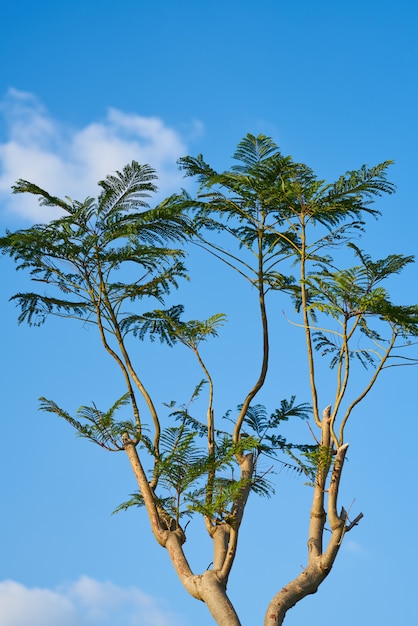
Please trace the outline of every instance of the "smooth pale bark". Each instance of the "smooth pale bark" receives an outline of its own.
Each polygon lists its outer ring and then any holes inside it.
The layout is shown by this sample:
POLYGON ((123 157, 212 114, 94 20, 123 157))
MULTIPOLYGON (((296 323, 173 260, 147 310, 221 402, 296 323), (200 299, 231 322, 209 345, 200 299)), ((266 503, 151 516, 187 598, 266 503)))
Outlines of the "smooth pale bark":
POLYGON ((319 457, 311 509, 308 543, 308 563, 304 570, 293 580, 280 590, 272 599, 265 615, 264 626, 281 626, 284 621, 287 611, 293 607, 302 599, 308 595, 315 593, 320 585, 330 572, 341 545, 345 533, 349 531, 360 518, 362 514, 351 524, 347 525, 347 512, 342 508, 340 514, 337 513, 337 505, 338 493, 345 456, 349 445, 345 444, 334 450, 330 432, 330 406, 324 412, 321 425, 322 429, 321 445, 319 447, 319 457), (325 523, 327 519, 331 529, 331 536, 324 552, 323 546, 325 523), (329 485, 327 490, 327 477, 333 465, 329 485), (327 515, 324 506, 327 495, 327 515))
POLYGON ((199 577, 199 588, 201 593, 202 599, 205 603, 218 626, 241 626, 241 623, 226 593, 225 585, 219 579, 215 570, 207 570, 203 575, 199 577))
MULTIPOLYGON (((156 505, 153 492, 148 482, 138 456, 135 444, 126 437, 124 440, 125 450, 136 478, 150 520, 152 531, 159 544, 166 549, 180 581, 191 596, 205 603, 218 626, 241 626, 240 621, 226 593, 226 588, 229 571, 235 554, 237 539, 237 531, 225 523, 213 528, 212 536, 214 543, 214 569, 208 570, 200 575, 193 574, 183 549, 185 538, 184 533, 165 512, 156 505)), ((246 472, 252 464, 252 459, 246 458, 243 463, 246 472)), ((248 496, 246 484, 241 497, 246 499, 248 496)))
POLYGON ((211 569, 206 571, 201 575, 193 574, 190 568, 182 548, 181 541, 175 531, 172 531, 168 534, 165 546, 178 576, 184 587, 193 597, 202 601, 205 603, 218 626, 241 626, 240 621, 227 595, 225 582, 221 580, 216 571, 211 569))
MULTIPOLYGON (((184 532, 166 512, 156 505, 154 494, 140 462, 135 444, 125 437, 124 445, 146 507, 153 532, 159 544, 166 548, 179 579, 190 595, 205 603, 218 626, 242 626, 226 592, 227 582, 237 548, 238 533, 249 492, 254 469, 253 454, 242 455, 240 459, 242 488, 232 508, 230 521, 215 525, 207 523, 209 533, 212 538, 214 551, 213 568, 200 575, 195 574, 191 569, 183 549, 185 538, 184 532)), ((352 523, 347 526, 347 512, 343 509, 337 514, 337 500, 343 466, 348 444, 344 444, 335 451, 330 434, 330 412, 328 407, 323 414, 322 433, 310 519, 308 546, 308 563, 305 569, 274 596, 270 603, 265 616, 264 626, 281 626, 289 609, 306 596, 315 592, 331 570, 344 536, 357 522, 361 515, 352 523), (331 528, 331 535, 325 550, 322 546, 326 519, 331 528), (327 496, 327 513, 324 505, 327 496), (331 476, 327 483, 330 470, 331 476)))
POLYGON ((221 570, 225 562, 227 555, 230 538, 231 530, 227 524, 223 523, 216 526, 209 532, 213 540, 213 554, 214 552, 213 569, 217 571, 221 570))

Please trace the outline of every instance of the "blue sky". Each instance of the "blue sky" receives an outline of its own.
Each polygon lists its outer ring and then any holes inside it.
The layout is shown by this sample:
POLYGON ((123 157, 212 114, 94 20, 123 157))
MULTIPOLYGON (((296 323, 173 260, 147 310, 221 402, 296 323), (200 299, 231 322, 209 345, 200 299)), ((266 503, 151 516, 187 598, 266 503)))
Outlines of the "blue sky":
MULTIPOLYGON (((175 164, 178 157, 202 152, 217 168, 226 167, 238 141, 248 132, 270 134, 286 153, 310 165, 322 177, 332 180, 347 170, 393 158, 390 177, 398 187, 397 195, 381 200, 382 219, 372 222, 363 243, 376 255, 417 253, 418 67, 418 6, 412 1, 393 2, 368 0, 336 3, 330 0, 171 2, 74 0, 70 3, 19 1, 3 6, 0 33, 0 228, 21 228, 46 217, 35 202, 10 195, 11 183, 25 177, 55 193, 81 199, 96 194, 96 181, 133 159, 149 163, 159 171, 161 197, 185 184, 175 164)), ((4 258, 1 268, 2 370, 2 436, 0 442, 3 512, 0 523, 0 626, 76 625, 209 626, 212 622, 204 606, 189 598, 177 581, 165 552, 153 541, 142 510, 111 516, 110 512, 136 488, 125 458, 120 454, 108 454, 77 438, 66 424, 36 410, 41 394, 72 410, 93 400, 106 407, 120 392, 120 382, 91 331, 55 319, 38 329, 16 326, 16 312, 8 297, 27 288, 27 279, 4 258)), ((416 368, 397 368, 386 375, 353 420, 349 431, 350 451, 342 493, 343 505, 366 516, 347 538, 333 572, 315 596, 307 599, 288 614, 287 626, 308 622, 345 626, 374 622, 384 626, 417 623, 418 613, 412 592, 417 554, 412 524, 418 513, 415 490, 417 423, 416 368)), ((229 591, 245 626, 261 625, 267 601, 304 565, 310 491, 299 478, 282 470, 277 476, 277 496, 271 501, 251 500, 229 591)), ((253 315, 242 303, 246 293, 229 277, 208 273, 185 287, 183 299, 194 317, 224 311, 230 320, 219 340, 208 348, 207 357, 218 368, 220 413, 239 402, 257 354, 247 330, 253 315)), ((146 349, 149 383, 160 402, 185 399, 196 381, 196 373, 183 354, 154 346, 146 349)), ((303 402, 306 385, 295 348, 300 340, 295 329, 273 339, 287 359, 274 361, 266 402, 276 402, 275 388, 280 380, 281 398, 296 393, 303 402)), ((416 266, 409 268, 393 288, 397 298, 405 303, 418 301, 416 266)), ((193 565, 202 572, 212 560, 195 523, 189 528, 193 565)), ((205 260, 196 255, 194 273, 204 272, 205 260)), ((303 425, 295 425, 294 434, 305 433, 303 425)))

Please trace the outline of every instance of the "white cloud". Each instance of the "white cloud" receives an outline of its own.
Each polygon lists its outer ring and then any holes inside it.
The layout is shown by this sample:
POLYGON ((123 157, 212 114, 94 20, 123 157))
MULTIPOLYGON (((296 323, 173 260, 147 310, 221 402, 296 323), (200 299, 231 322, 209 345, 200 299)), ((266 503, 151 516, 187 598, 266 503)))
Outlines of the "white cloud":
POLYGON ((57 623, 63 626, 75 626, 77 618, 76 612, 70 600, 64 596, 47 589, 29 589, 13 581, 0 582, 0 622, 2 626, 24 626, 29 623, 33 626, 52 626, 57 623))
POLYGON ((29 588, 14 581, 0 582, 0 626, 58 626, 115 626, 179 626, 180 622, 173 614, 158 605, 155 599, 135 587, 123 588, 108 582, 102 582, 83 576, 78 581, 55 589, 29 588))
POLYGON ((352 540, 346 540, 343 545, 346 552, 355 553, 362 553, 363 549, 361 545, 357 542, 352 540))
MULTIPOLYGON (((75 128, 55 120, 33 94, 10 89, 0 104, 0 114, 4 118, 7 139, 0 143, 0 199, 7 210, 34 221, 45 221, 55 216, 39 205, 35 198, 21 195, 13 196, 10 192, 12 184, 19 178, 26 179, 46 189, 54 195, 70 197, 81 200, 88 196, 96 196, 98 191, 97 182, 116 170, 120 170, 132 160, 151 165, 159 175, 158 186, 163 196, 179 189, 184 182, 176 164, 177 159, 188 152, 184 137, 156 117, 144 117, 134 113, 126 113, 113 108, 109 109, 104 119, 92 122, 82 128, 75 128)), ((202 130, 199 122, 191 122, 188 135, 193 137, 202 130)))

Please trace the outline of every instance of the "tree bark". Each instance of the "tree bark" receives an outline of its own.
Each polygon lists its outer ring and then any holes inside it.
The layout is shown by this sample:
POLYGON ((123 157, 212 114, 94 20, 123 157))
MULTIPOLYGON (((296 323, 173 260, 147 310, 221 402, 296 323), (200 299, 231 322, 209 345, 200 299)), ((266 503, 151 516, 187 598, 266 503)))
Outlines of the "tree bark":
POLYGON ((198 577, 199 581, 198 585, 202 599, 205 603, 218 626, 241 626, 241 623, 226 593, 226 589, 224 584, 220 582, 216 572, 213 570, 207 570, 204 574, 198 577))
POLYGON ((343 466, 348 444, 341 445, 336 452, 328 492, 327 516, 324 507, 324 502, 326 491, 326 480, 330 470, 331 462, 326 452, 331 453, 329 426, 329 411, 327 407, 322 422, 322 439, 320 448, 324 454, 319 458, 311 512, 308 543, 308 563, 306 567, 298 576, 279 591, 272 599, 265 615, 264 626, 281 626, 288 610, 295 606, 299 601, 308 595, 316 593, 317 589, 330 572, 341 545, 345 532, 348 532, 361 515, 353 523, 347 526, 347 514, 343 507, 340 514, 337 513, 337 502, 338 492, 343 466), (325 551, 323 547, 323 537, 326 518, 331 526, 331 536, 325 551))
POLYGON ((165 546, 178 576, 185 589, 195 598, 204 602, 218 626, 241 626, 241 623, 232 604, 227 595, 225 582, 220 578, 215 570, 207 570, 201 575, 195 575, 191 570, 182 548, 181 539, 175 531, 169 531, 165 546))
POLYGON ((264 622, 264 626, 281 626, 285 618, 287 611, 297 604, 299 601, 308 595, 316 593, 319 586, 330 572, 332 566, 327 567, 325 563, 321 563, 321 557, 317 557, 314 562, 308 565, 303 572, 279 591, 272 599, 267 610, 264 622))
MULTIPOLYGON (((125 437, 125 449, 133 470, 148 513, 152 530, 159 544, 166 549, 179 579, 186 590, 191 596, 205 603, 218 626, 241 626, 240 621, 226 593, 226 586, 229 570, 220 577, 216 569, 207 570, 201 575, 195 575, 191 569, 183 549, 185 537, 181 527, 171 528, 164 516, 159 511, 139 460, 135 445, 125 437)), ((215 559, 217 567, 220 571, 227 561, 230 549, 228 544, 231 532, 234 537, 236 533, 228 529, 226 524, 215 530, 215 559)))

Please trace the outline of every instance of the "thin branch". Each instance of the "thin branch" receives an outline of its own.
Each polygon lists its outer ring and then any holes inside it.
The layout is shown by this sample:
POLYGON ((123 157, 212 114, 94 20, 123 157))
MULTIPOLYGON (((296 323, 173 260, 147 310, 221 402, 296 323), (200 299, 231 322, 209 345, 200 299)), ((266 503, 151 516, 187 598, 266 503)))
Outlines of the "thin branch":
POLYGON ((217 245, 208 242, 201 237, 200 238, 203 243, 192 240, 192 243, 198 247, 200 247, 236 271, 244 278, 253 284, 253 279, 249 278, 245 273, 232 263, 227 260, 222 256, 213 251, 211 248, 217 250, 224 255, 233 259, 239 262, 251 272, 255 274, 255 272, 251 266, 241 260, 217 245))
POLYGON ((382 371, 391 351, 395 344, 397 336, 397 334, 394 330, 390 344, 387 349, 385 355, 381 356, 381 361, 379 365, 376 369, 368 384, 363 391, 348 407, 340 426, 339 435, 339 442, 341 446, 343 442, 344 430, 347 422, 351 413, 355 406, 361 402, 366 396, 370 391, 374 385, 381 371, 382 371))
POLYGON ((301 292, 303 316, 303 320, 305 331, 305 337, 306 341, 310 383, 312 399, 313 411, 314 419, 318 427, 321 427, 321 421, 319 416, 318 399, 315 374, 315 369, 312 340, 308 315, 308 308, 306 288, 306 272, 305 268, 306 260, 306 229, 304 219, 304 215, 301 218, 301 229, 302 227, 301 238, 302 242, 300 264, 301 262, 301 292))
POLYGON ((233 442, 238 442, 242 425, 249 407, 252 401, 264 384, 268 370, 269 356, 269 339, 268 320, 266 308, 264 284, 263 233, 259 231, 258 236, 258 277, 257 284, 259 295, 259 305, 262 328, 262 361, 260 373, 258 379, 253 387, 246 396, 236 422, 233 433, 233 442))
POLYGON ((346 533, 350 531, 353 527, 357 526, 360 520, 364 517, 363 513, 361 513, 356 516, 356 517, 347 527, 346 525, 345 531, 346 533))

